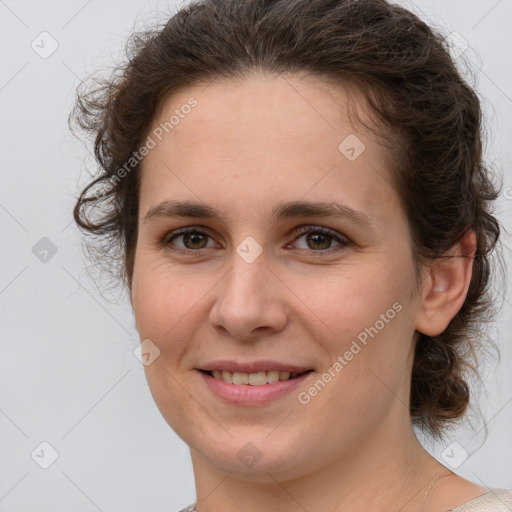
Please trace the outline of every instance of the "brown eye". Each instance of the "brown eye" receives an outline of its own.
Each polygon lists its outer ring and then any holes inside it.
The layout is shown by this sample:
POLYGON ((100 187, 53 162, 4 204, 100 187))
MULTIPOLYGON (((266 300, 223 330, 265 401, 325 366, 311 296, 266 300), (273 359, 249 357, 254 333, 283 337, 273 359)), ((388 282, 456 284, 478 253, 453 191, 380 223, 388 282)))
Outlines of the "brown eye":
POLYGON ((204 234, 198 233, 188 233, 179 236, 183 236, 183 241, 186 248, 196 249, 200 249, 205 247, 205 243, 206 237, 204 234), (190 243, 191 247, 189 245, 190 243))
POLYGON ((326 252, 332 248, 332 240, 336 241, 339 244, 332 249, 335 251, 349 245, 349 241, 340 235, 327 228, 319 227, 304 226, 298 229, 295 236, 297 236, 296 241, 301 238, 305 238, 305 247, 299 247, 299 249, 304 250, 310 249, 314 252, 326 252), (301 236, 303 234, 306 236, 301 236))
POLYGON ((207 248, 208 239, 211 238, 208 234, 200 230, 193 228, 185 229, 178 232, 172 232, 166 236, 162 242, 162 245, 178 252, 186 253, 188 251, 195 251, 207 248), (173 241, 182 239, 181 246, 173 241))
MULTIPOLYGON (((347 238, 330 229, 319 226, 301 226, 295 233, 295 245, 299 239, 304 238, 305 242, 303 247, 298 247, 300 250, 319 255, 335 252, 343 249, 351 243, 347 238), (337 244, 333 248, 333 241, 337 244)), ((175 252, 187 255, 198 253, 204 249, 212 248, 212 245, 208 246, 208 239, 212 239, 212 236, 203 231, 196 228, 186 228, 179 231, 174 231, 167 234, 161 242, 162 246, 175 252), (174 241, 181 239, 181 244, 174 241)))
POLYGON ((312 246, 310 245, 308 246, 314 249, 329 249, 332 241, 332 237, 323 233, 310 233, 306 235, 306 243, 314 245, 312 246))

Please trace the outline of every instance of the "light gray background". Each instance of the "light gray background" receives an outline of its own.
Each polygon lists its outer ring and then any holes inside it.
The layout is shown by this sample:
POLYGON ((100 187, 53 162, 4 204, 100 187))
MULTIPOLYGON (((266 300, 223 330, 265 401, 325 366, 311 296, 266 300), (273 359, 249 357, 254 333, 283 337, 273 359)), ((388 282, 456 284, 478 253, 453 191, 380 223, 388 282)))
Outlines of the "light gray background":
MULTIPOLYGON (((0 512, 123 511, 172 512, 196 500, 188 448, 165 423, 153 402, 144 377, 143 366, 132 354, 138 340, 127 296, 121 293, 111 301, 102 297, 85 271, 80 236, 72 221, 71 212, 77 192, 89 179, 86 168, 95 169, 91 154, 67 132, 67 118, 79 79, 122 55, 125 39, 133 29, 150 25, 154 14, 175 9, 172 1, 97 0, 37 1, 0 0, 0 136, 0 246, 1 250, 0 281, 0 512), (58 42, 58 49, 45 60, 30 47, 44 30, 58 42), (51 240, 58 252, 44 264, 31 250, 44 236, 51 240), (48 442, 58 453, 58 459, 47 469, 42 469, 31 456, 43 462, 51 452, 39 443, 48 442)), ((504 225, 511 226, 512 196, 512 66, 512 0, 453 0, 437 1, 419 0, 404 3, 427 21, 443 28, 445 35, 457 30, 470 45, 463 55, 473 61, 478 89, 485 102, 487 122, 492 135, 486 147, 486 155, 504 170, 506 192, 500 199, 499 216, 504 225)), ((496 327, 503 358, 499 368, 486 367, 484 392, 481 398, 482 413, 490 433, 482 448, 482 433, 463 426, 442 443, 426 446, 444 464, 443 452, 460 461, 465 449, 470 455, 455 471, 484 486, 512 488, 512 349, 510 292, 496 327)))

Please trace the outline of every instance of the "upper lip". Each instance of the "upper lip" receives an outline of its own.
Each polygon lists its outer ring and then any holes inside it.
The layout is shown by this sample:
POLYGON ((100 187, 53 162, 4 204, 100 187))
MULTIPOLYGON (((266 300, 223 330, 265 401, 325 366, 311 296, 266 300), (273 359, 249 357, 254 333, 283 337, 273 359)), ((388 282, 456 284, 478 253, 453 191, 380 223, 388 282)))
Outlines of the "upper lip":
POLYGON ((231 360, 217 360, 201 365, 200 370, 210 371, 217 370, 244 373, 249 373, 266 372, 274 370, 279 371, 286 371, 298 373, 302 373, 313 369, 308 367, 268 360, 262 360, 242 362, 231 360))

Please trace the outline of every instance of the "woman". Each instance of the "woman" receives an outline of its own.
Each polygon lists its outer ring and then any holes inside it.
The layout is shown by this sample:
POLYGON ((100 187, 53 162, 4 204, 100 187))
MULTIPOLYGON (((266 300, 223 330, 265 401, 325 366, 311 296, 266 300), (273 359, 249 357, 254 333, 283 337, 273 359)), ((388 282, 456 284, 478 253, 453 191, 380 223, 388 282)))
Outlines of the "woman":
POLYGON ((479 340, 475 333, 489 306, 490 259, 501 229, 490 211, 497 194, 482 161, 480 105, 475 93, 461 78, 440 37, 410 12, 381 0, 247 0, 203 0, 182 8, 163 28, 134 37, 129 63, 109 81, 88 92, 80 92, 72 118, 96 137, 95 152, 103 171, 81 194, 74 211, 79 227, 106 240, 111 263, 113 243, 118 250, 121 275, 129 289, 149 388, 165 420, 190 447, 198 499, 186 511, 326 510, 427 511, 512 510, 512 491, 487 488, 458 476, 431 456, 418 441, 413 426, 440 438, 445 428, 463 416, 468 407, 467 354, 479 340), (87 216, 90 205, 102 211, 93 219, 87 216))

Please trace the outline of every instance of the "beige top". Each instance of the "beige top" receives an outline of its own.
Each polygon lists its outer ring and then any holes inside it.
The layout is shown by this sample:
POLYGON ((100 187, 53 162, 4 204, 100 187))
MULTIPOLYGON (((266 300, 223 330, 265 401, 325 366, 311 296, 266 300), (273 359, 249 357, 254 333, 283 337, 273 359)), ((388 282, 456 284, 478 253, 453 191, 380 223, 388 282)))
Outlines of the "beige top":
POLYGON ((512 512, 512 490, 499 488, 491 489, 485 494, 447 512, 512 512))
MULTIPOLYGON (((470 501, 447 512, 512 512, 512 490, 499 488, 490 489, 490 490, 481 496, 470 501)), ((194 503, 178 512, 197 512, 194 503)))

